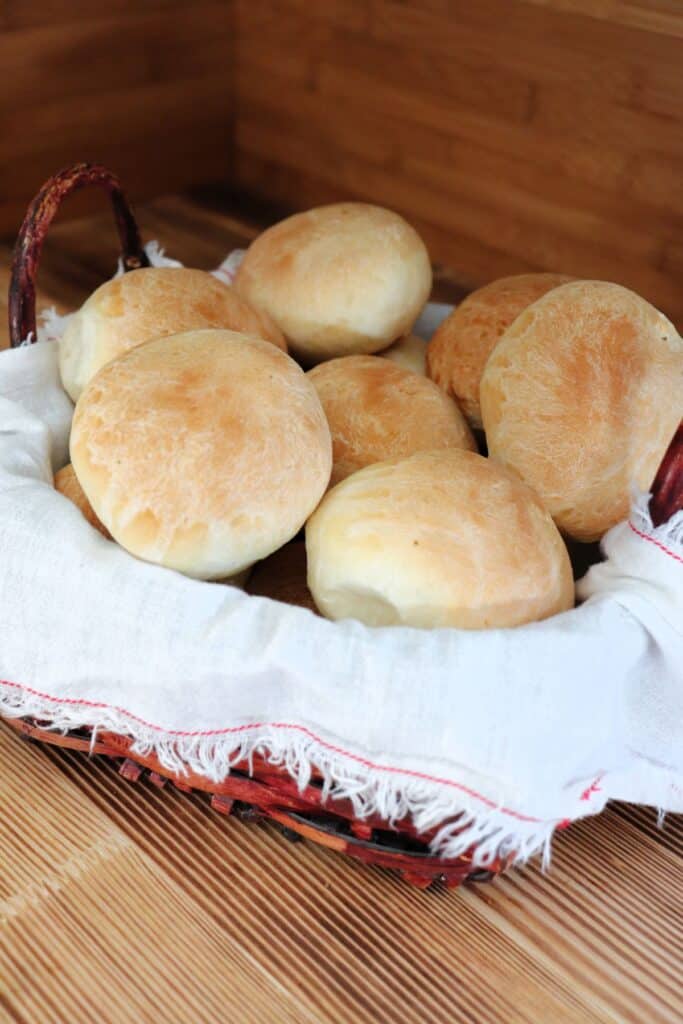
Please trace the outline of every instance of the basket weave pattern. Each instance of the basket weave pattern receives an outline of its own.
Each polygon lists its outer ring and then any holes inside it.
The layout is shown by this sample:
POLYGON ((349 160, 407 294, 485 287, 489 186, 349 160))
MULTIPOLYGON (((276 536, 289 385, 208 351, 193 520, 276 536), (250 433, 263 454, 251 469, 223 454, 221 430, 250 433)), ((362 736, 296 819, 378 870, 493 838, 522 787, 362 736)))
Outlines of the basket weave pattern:
POLYGON ((250 762, 238 762, 223 781, 216 783, 189 770, 181 776, 173 774, 162 766, 154 754, 142 755, 131 751, 132 739, 112 733, 98 732, 95 742, 86 729, 63 734, 57 733, 30 719, 6 719, 7 724, 25 738, 93 755, 103 755, 118 762, 120 774, 133 783, 145 779, 160 788, 170 781, 177 789, 187 792, 197 791, 207 794, 213 809, 224 814, 235 813, 244 820, 269 819, 278 824, 288 837, 294 840, 305 838, 364 862, 400 871, 405 879, 421 889, 438 880, 451 889, 466 881, 486 881, 505 868, 510 859, 494 861, 486 871, 472 867, 472 856, 469 852, 452 861, 429 854, 428 847, 436 829, 419 834, 408 819, 389 824, 376 815, 357 820, 350 801, 329 796, 323 801, 322 780, 314 771, 310 783, 301 790, 285 769, 271 764, 258 755, 253 755, 250 762))

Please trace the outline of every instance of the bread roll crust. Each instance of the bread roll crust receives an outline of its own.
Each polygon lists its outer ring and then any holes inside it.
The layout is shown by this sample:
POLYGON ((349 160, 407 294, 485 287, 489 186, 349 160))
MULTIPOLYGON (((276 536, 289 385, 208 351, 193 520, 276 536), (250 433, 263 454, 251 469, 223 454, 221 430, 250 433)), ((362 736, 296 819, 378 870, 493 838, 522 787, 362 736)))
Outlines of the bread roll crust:
POLYGON ((412 333, 404 336, 387 349, 382 352, 381 356, 404 368, 412 371, 421 376, 427 376, 426 360, 427 350, 427 343, 420 337, 412 333))
POLYGON ((56 490, 70 500, 79 510, 87 521, 107 539, 111 539, 111 536, 104 525, 99 520, 82 489, 72 465, 68 464, 56 473, 54 479, 54 485, 56 490))
POLYGON ((332 486, 365 466, 391 458, 411 455, 418 451, 453 447, 476 450, 476 443, 458 406, 432 382, 394 363, 376 356, 355 355, 338 358, 319 365, 307 374, 315 386, 329 424, 333 443, 333 467, 331 481, 332 486))
POLYGON ((569 276, 547 273, 531 273, 498 279, 468 295, 441 324, 430 341, 427 352, 427 373, 446 392, 456 398, 472 426, 479 429, 482 425, 479 396, 480 382, 488 357, 505 331, 525 308, 552 289, 573 280, 569 276))
POLYGON ((296 363, 274 345, 235 332, 206 330, 159 339, 132 350, 103 368, 89 384, 76 407, 71 434, 71 459, 82 486, 97 515, 120 544, 138 557, 204 579, 219 579, 236 574, 281 546, 298 532, 326 489, 331 469, 331 441, 325 417, 314 389, 296 363))
POLYGON ((477 454, 456 450, 423 453, 370 466, 342 482, 328 493, 306 526, 308 582, 316 604, 325 615, 333 619, 356 618, 372 626, 401 624, 422 627, 454 627, 472 629, 513 626, 552 615, 572 607, 574 590, 569 556, 557 529, 536 495, 513 474, 477 454))
POLYGON ((234 290, 205 271, 189 268, 151 267, 132 271, 109 281, 100 286, 70 319, 59 345, 59 363, 63 386, 72 399, 76 402, 87 383, 102 366, 138 345, 154 339, 196 329, 222 328, 257 336, 286 351, 286 342, 281 332, 267 315, 252 309, 234 290))
POLYGON ((430 294, 432 278, 431 267, 425 245, 412 227, 396 213, 368 204, 347 202, 325 206, 294 215, 266 230, 251 244, 238 271, 234 287, 253 307, 267 311, 284 333, 293 352, 307 364, 347 354, 378 352, 408 332, 430 294))
POLYGON ((647 491, 683 413, 683 342, 665 316, 636 294, 617 284, 595 281, 580 281, 560 286, 527 308, 506 332, 487 363, 481 386, 482 413, 490 454, 519 473, 537 492, 561 529, 579 541, 591 541, 628 516, 631 484, 647 491))

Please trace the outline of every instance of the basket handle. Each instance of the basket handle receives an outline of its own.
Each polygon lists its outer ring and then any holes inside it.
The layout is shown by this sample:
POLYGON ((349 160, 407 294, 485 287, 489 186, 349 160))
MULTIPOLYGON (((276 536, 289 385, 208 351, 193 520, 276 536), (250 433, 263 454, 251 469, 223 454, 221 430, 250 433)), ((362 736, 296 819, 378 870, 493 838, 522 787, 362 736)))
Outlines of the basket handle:
POLYGON ((19 232, 14 250, 9 291, 9 331, 11 347, 18 347, 24 339, 36 340, 35 285, 41 251, 48 229, 63 200, 73 192, 88 185, 96 185, 109 192, 121 246, 121 258, 124 272, 148 266, 149 262, 143 248, 135 218, 117 177, 100 164, 78 163, 64 169, 47 180, 30 204, 19 232))
POLYGON ((681 421, 664 457, 651 488, 652 495, 650 500, 649 509, 653 525, 658 526, 666 522, 678 512, 683 510, 683 421, 681 421))

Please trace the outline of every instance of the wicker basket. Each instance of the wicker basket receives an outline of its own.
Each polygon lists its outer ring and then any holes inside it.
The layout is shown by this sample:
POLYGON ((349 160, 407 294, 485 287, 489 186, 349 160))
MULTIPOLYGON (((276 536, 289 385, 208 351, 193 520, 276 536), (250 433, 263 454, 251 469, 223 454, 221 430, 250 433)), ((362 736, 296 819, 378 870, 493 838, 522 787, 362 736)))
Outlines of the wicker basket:
MULTIPOLYGON (((485 871, 473 869, 471 851, 451 861, 430 854, 429 845, 435 831, 418 834, 408 818, 391 824, 377 817, 356 819, 351 801, 323 796, 322 780, 314 774, 302 791, 284 768, 275 767, 259 756, 235 765, 223 781, 218 784, 190 771, 180 777, 165 770, 154 755, 142 756, 131 751, 132 741, 124 736, 99 731, 94 739, 86 729, 62 734, 48 730, 42 722, 26 719, 7 719, 8 724, 26 738, 117 760, 121 775, 134 782, 144 777, 158 787, 170 781, 178 790, 206 792, 215 811, 228 814, 234 812, 246 819, 264 817, 277 823, 291 839, 305 838, 365 862, 401 871, 406 881, 423 888, 438 879, 451 888, 465 881, 486 881, 505 868, 513 857, 493 862, 485 871)), ((10 340, 13 347, 36 337, 35 283, 42 244, 49 226, 63 199, 76 189, 95 183, 110 193, 121 243, 121 259, 124 272, 148 265, 135 220, 116 177, 100 166, 81 164, 67 169, 49 180, 31 204, 17 239, 9 293, 10 340)), ((653 484, 649 511, 657 526, 683 507, 683 424, 677 431, 653 484)))

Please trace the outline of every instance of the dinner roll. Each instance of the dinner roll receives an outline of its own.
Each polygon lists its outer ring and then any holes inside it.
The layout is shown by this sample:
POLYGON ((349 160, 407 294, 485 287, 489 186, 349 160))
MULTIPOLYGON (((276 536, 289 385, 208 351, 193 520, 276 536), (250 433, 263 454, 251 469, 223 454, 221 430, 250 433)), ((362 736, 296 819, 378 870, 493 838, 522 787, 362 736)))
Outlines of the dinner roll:
POLYGON ((121 545, 138 557, 204 579, 218 579, 236 574, 281 546, 298 532, 326 489, 331 469, 331 440, 325 417, 313 386, 295 362, 272 344, 231 331, 200 330, 156 340, 133 349, 102 368, 84 391, 75 410, 71 438, 71 459, 82 486, 98 516, 121 545))
POLYGON ((422 376, 427 376, 426 361, 427 344, 423 339, 413 334, 408 334, 381 353, 382 357, 391 361, 422 376))
MULTIPOLYGON (((69 464, 55 474, 54 483, 55 489, 65 496, 77 506, 87 521, 101 533, 106 539, 111 540, 111 535, 97 517, 81 487, 71 464, 69 464)), ((237 574, 217 581, 219 583, 244 588, 250 573, 250 567, 237 574)))
POLYGON ((248 593, 306 608, 317 613, 316 608, 306 582, 306 553, 304 541, 295 541, 285 546, 254 567, 247 588, 248 593))
POLYGON ((319 610, 332 619, 354 618, 373 626, 459 627, 471 629, 514 626, 564 611, 573 605, 572 571, 566 548, 553 521, 531 489, 508 471, 473 452, 453 449, 421 453, 372 465, 348 478, 329 492, 307 524, 308 583, 319 610))
POLYGON ((578 540, 593 541, 628 515, 630 484, 647 491, 683 413, 683 342, 668 319, 636 294, 619 285, 596 281, 579 281, 556 288, 528 308, 506 332, 489 359, 481 383, 482 414, 490 455, 511 467, 535 489, 561 529, 578 540))
POLYGON ((56 490, 70 500, 79 510, 87 521, 107 539, 111 539, 111 535, 100 521, 91 506, 79 482, 72 465, 68 464, 56 473, 54 479, 54 485, 56 490))
POLYGON ((87 383, 102 366, 135 346, 155 338, 202 328, 223 328, 255 335, 286 350, 286 343, 280 331, 266 314, 254 310, 231 288, 204 271, 186 268, 152 267, 132 271, 107 282, 97 289, 69 321, 59 345, 59 364, 63 387, 75 402, 87 383))
POLYGON ((552 289, 573 279, 567 276, 547 273, 531 273, 499 279, 470 294, 440 325, 430 341, 427 352, 427 373, 444 390, 456 398, 472 426, 478 428, 482 426, 479 397, 480 381, 487 359, 506 329, 526 307, 552 289))
POLYGON ((237 273, 234 287, 250 304, 269 313, 283 331, 294 354, 309 364, 341 355, 380 351, 408 332, 430 294, 432 275, 427 251, 418 234, 402 217, 386 209, 362 203, 346 202, 317 208, 293 216, 271 227, 253 241, 237 273))
POLYGON ((465 420, 456 404, 431 381, 380 357, 358 355, 338 358, 322 364, 308 372, 308 376, 318 392, 331 431, 333 447, 332 485, 365 466, 394 457, 408 456, 418 451, 455 447, 475 450, 476 445, 465 420))

